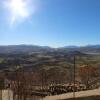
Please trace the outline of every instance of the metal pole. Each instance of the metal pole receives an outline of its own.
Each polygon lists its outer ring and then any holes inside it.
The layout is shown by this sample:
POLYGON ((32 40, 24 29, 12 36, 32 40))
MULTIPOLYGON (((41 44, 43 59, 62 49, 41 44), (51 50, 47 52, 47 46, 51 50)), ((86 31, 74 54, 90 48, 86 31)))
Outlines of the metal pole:
POLYGON ((89 76, 90 74, 89 72, 90 68, 89 70, 89 65, 87 63, 87 89, 89 89, 89 76))
POLYGON ((75 98, 75 80, 76 76, 75 78, 76 66, 76 60, 74 55, 74 72, 73 70, 74 74, 74 78, 73 82, 74 80, 74 85, 73 94, 73 98, 75 98))
MULTIPOLYGON (((42 92, 43 90, 44 81, 43 77, 44 75, 43 74, 43 70, 42 72, 42 92)), ((43 100, 43 96, 42 95, 42 100, 43 100)))

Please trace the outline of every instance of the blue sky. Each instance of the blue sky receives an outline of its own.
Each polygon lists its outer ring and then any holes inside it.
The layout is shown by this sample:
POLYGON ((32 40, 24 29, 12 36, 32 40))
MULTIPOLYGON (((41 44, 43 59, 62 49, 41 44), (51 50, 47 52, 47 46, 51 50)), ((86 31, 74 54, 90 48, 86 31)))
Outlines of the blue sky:
MULTIPOLYGON (((100 0, 40 0, 36 3, 34 3, 34 1, 32 5, 28 4, 27 7, 25 3, 25 7, 23 5, 23 10, 19 4, 20 2, 21 4, 20 0, 19 1, 18 5, 20 6, 20 8, 14 6, 10 6, 9 9, 6 8, 3 2, 0 1, 0 45, 5 45, 24 44, 29 44, 46 46, 59 47, 70 45, 81 45, 96 44, 100 44, 100 0), (11 17, 9 13, 12 11, 12 9, 11 7, 15 8, 15 10, 13 10, 13 15, 11 17), (21 8, 23 12, 18 12, 21 8), (35 5, 37 5, 35 10, 35 5), (26 9, 24 9, 24 8, 28 8, 26 9), (34 12, 31 11, 34 10, 34 12), (26 10, 27 12, 24 11, 26 10)), ((9 5, 10 3, 15 0, 5 0, 9 5)))

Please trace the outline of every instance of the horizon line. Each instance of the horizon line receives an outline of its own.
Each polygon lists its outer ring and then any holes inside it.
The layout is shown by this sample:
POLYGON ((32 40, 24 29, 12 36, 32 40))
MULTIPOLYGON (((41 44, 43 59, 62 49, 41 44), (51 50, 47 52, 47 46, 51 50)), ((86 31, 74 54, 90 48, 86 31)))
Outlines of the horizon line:
POLYGON ((0 46, 22 46, 20 45, 27 46, 36 46, 47 47, 54 48, 58 48, 71 47, 80 47, 93 46, 97 46, 98 45, 99 47, 100 44, 92 44, 80 45, 68 45, 62 46, 58 46, 54 47, 56 46, 44 45, 32 44, 0 44, 0 46))

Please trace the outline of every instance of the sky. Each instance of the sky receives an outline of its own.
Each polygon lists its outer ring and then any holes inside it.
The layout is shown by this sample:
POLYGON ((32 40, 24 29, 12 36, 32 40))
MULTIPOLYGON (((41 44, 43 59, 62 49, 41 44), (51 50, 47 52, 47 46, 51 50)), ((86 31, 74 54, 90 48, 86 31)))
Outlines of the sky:
POLYGON ((96 44, 100 44, 100 0, 0 0, 0 45, 9 45, 28 44, 56 47, 61 47, 69 45, 75 45, 80 46, 92 44, 94 45, 96 44))

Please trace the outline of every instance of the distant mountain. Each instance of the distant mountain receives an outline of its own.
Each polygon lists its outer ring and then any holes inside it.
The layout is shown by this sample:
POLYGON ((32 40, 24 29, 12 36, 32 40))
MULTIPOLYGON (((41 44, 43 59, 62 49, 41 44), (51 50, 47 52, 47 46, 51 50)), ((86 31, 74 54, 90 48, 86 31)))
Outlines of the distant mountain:
POLYGON ((9 45, 7 46, 0 46, 0 51, 1 55, 3 53, 17 53, 15 54, 22 53, 32 53, 36 52, 34 53, 38 52, 36 53, 50 52, 62 52, 66 53, 76 51, 84 53, 95 54, 100 54, 100 45, 94 45, 80 46, 66 46, 59 48, 55 48, 57 49, 46 46, 42 46, 32 45, 9 45))
POLYGON ((29 45, 9 45, 7 46, 0 46, 0 53, 24 53, 37 52, 41 52, 52 51, 53 49, 47 46, 43 46, 29 45))
POLYGON ((75 45, 71 46, 73 45, 69 46, 65 46, 61 48, 71 48, 71 49, 75 48, 79 48, 79 46, 73 46, 75 45))
POLYGON ((80 46, 76 46, 72 45, 70 46, 65 46, 61 48, 65 48, 69 49, 73 48, 71 49, 80 48, 98 48, 96 49, 100 48, 100 45, 92 45, 80 46))
POLYGON ((88 45, 84 47, 95 48, 100 48, 100 45, 88 45))
POLYGON ((90 54, 100 54, 100 45, 88 45, 86 46, 66 46, 62 48, 58 48, 59 51, 67 52, 72 51, 77 51, 90 54))
POLYGON ((91 53, 96 54, 100 54, 100 45, 86 45, 88 46, 81 47, 80 46, 79 51, 87 53, 90 53, 93 54, 91 53))

